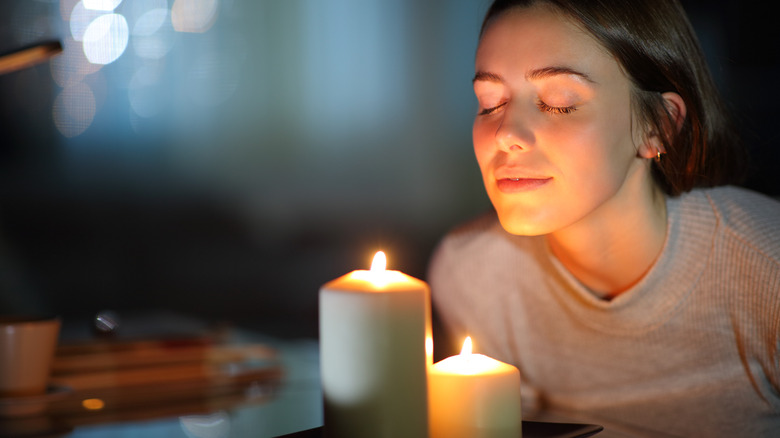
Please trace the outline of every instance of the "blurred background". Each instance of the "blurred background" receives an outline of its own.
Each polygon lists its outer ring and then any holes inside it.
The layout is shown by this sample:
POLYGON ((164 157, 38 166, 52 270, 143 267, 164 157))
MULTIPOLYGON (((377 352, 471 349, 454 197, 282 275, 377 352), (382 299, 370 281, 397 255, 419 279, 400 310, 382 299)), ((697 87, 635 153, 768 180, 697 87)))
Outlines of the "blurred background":
MULTIPOLYGON (((489 207, 471 151, 471 122, 476 106, 470 83, 478 28, 488 0, 6 0, 0 3, 0 54, 50 39, 62 42, 63 52, 46 63, 0 76, 0 313, 53 312, 68 318, 86 318, 105 308, 125 312, 162 310, 269 331, 280 336, 317 336, 317 291, 322 284, 354 269, 367 269, 375 250, 386 250, 389 267, 423 279, 432 249, 446 230, 489 207)), ((780 114, 778 26, 764 1, 683 1, 700 36, 719 87, 739 117, 740 129, 755 158, 748 186, 772 196, 780 195, 777 118, 780 114)))

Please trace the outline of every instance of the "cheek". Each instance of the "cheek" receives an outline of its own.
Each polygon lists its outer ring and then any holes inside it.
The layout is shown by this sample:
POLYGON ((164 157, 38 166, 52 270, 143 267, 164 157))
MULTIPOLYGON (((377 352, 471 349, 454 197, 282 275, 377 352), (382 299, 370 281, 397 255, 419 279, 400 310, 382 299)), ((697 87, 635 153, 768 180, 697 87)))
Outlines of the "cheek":
POLYGON ((480 168, 484 171, 485 167, 492 158, 494 146, 492 141, 492 137, 489 134, 489 127, 484 123, 480 123, 479 121, 475 121, 472 128, 472 139, 475 155, 480 168))
POLYGON ((562 125, 548 131, 545 143, 557 146, 548 150, 550 161, 555 164, 564 177, 571 182, 588 186, 605 184, 617 178, 624 173, 636 153, 630 133, 630 122, 617 114, 616 118, 592 120, 574 124, 562 125))

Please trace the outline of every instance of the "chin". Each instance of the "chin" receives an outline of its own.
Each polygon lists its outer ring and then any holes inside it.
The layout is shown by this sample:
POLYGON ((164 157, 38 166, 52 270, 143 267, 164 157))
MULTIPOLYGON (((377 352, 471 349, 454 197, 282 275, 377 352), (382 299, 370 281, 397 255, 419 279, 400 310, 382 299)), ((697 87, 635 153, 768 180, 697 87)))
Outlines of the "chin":
POLYGON ((520 200, 494 193, 489 197, 503 229, 511 234, 521 236, 536 236, 548 234, 554 232, 556 227, 561 225, 559 218, 561 213, 560 208, 537 195, 533 197, 523 196, 520 200))
POLYGON ((518 219, 516 214, 501 214, 499 211, 498 215, 499 221, 504 229, 506 231, 511 234, 521 236, 536 236, 548 234, 553 231, 550 227, 548 222, 541 220, 529 220, 525 218, 518 219))

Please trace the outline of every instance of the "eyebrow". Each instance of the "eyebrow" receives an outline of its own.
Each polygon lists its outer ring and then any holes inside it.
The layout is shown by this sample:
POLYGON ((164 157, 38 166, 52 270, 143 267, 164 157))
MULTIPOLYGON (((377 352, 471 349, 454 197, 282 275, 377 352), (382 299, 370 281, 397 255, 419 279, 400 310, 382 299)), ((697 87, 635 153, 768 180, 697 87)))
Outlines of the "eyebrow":
POLYGON ((532 70, 526 73, 525 77, 529 80, 544 79, 552 76, 563 75, 572 75, 580 77, 588 82, 595 83, 587 74, 566 66, 551 66, 532 70))
POLYGON ((478 71, 473 78, 472 83, 479 81, 495 82, 500 83, 505 81, 500 75, 493 73, 481 71, 478 71))
MULTIPOLYGON (((530 70, 525 75, 526 80, 538 80, 560 75, 571 75, 579 77, 591 83, 597 83, 589 77, 589 75, 569 67, 561 66, 551 66, 530 70)), ((472 81, 473 83, 479 81, 497 82, 500 83, 505 81, 500 75, 494 73, 482 71, 478 71, 475 75, 472 81)))

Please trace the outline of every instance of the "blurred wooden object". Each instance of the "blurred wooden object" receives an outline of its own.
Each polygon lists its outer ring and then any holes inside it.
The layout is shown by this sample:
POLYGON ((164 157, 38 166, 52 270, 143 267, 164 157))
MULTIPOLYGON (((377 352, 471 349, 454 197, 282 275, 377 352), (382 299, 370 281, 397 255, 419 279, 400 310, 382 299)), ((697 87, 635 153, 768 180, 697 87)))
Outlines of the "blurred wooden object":
POLYGON ((207 337, 176 339, 123 341, 103 341, 80 344, 62 345, 58 348, 53 369, 52 386, 67 387, 71 392, 67 398, 52 402, 48 407, 48 415, 61 420, 73 427, 78 425, 143 419, 186 414, 210 412, 244 403, 261 403, 272 398, 284 375, 275 351, 263 344, 232 345, 215 343, 207 337))
POLYGON ((23 69, 29 67, 47 60, 51 57, 62 52, 62 44, 58 41, 51 41, 30 46, 4 54, 0 54, 0 75, 23 69))

